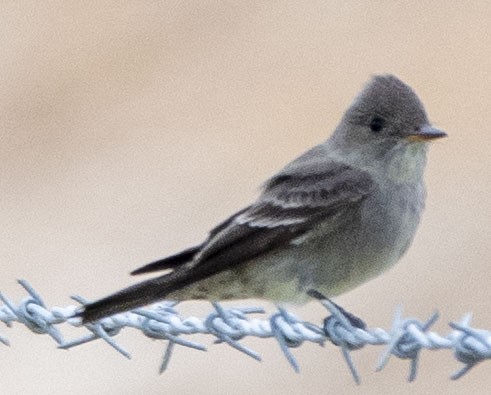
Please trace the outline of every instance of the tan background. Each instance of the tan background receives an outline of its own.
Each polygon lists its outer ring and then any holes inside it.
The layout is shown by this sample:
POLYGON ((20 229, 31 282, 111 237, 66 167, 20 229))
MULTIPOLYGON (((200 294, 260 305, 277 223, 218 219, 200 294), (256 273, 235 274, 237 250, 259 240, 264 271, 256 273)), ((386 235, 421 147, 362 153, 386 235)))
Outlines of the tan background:
MULTIPOLYGON (((78 293, 95 299, 132 282, 127 273, 136 266, 202 240, 209 228, 253 198, 258 184, 294 157, 326 138, 355 94, 373 73, 391 71, 413 86, 423 100, 435 125, 446 130, 451 137, 432 146, 427 174, 429 197, 423 223, 413 246, 400 264, 383 276, 336 300, 372 324, 389 328, 396 305, 403 304, 407 313, 423 319, 438 308, 443 316, 436 329, 445 333, 448 321, 460 319, 464 312, 474 311, 474 325, 490 329, 489 290, 491 275, 489 268, 490 186, 491 65, 490 2, 433 1, 424 6, 404 2, 288 1, 219 2, 202 0, 190 2, 173 1, 121 2, 2 2, 0 9, 0 238, 1 290, 16 301, 25 295, 15 281, 18 277, 28 279, 51 305, 70 305, 69 295, 78 293)), ((198 338, 210 346, 209 353, 177 348, 168 372, 161 377, 156 374, 164 346, 128 330, 118 340, 134 355, 129 362, 102 343, 92 343, 64 353, 47 337, 35 336, 18 324, 12 329, 1 329, 12 341, 12 348, 1 347, 1 393, 97 394, 175 394, 328 393, 489 393, 489 363, 482 364, 456 383, 448 377, 459 366, 448 352, 423 352, 417 382, 406 384, 408 362, 393 360, 382 373, 373 373, 381 348, 371 347, 353 354, 363 380, 361 388, 354 385, 337 348, 306 345, 293 351, 302 367, 302 374, 294 374, 273 340, 246 341, 264 356, 260 364, 224 346, 212 346, 209 338, 198 338)), ((307 319, 318 322, 324 311, 314 303, 296 311, 307 319)), ((211 310, 205 303, 192 306, 201 315, 211 310)), ((68 337, 83 333, 68 331, 68 337)))

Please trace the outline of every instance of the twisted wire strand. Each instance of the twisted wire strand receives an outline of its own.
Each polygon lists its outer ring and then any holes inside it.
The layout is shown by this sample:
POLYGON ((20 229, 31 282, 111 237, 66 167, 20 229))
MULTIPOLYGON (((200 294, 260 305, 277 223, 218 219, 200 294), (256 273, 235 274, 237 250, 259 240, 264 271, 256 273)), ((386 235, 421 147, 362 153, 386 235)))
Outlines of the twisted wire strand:
MULTIPOLYGON (((149 338, 168 341, 160 368, 161 373, 167 369, 176 344, 206 352, 206 346, 188 339, 189 335, 204 334, 213 336, 216 343, 224 343, 252 358, 261 361, 261 355, 240 343, 244 337, 274 338, 293 369, 298 373, 300 368, 292 352, 293 348, 301 346, 305 341, 323 345, 327 341, 339 347, 355 382, 360 384, 360 376, 351 357, 351 352, 367 345, 386 345, 375 370, 381 371, 387 364, 392 356, 410 361, 408 381, 416 380, 420 352, 424 349, 436 350, 451 349, 456 360, 464 364, 450 378, 459 379, 480 362, 491 358, 491 331, 471 327, 471 314, 467 314, 458 322, 449 323, 451 330, 446 336, 429 330, 439 317, 436 312, 425 321, 403 317, 401 309, 397 309, 390 332, 380 328, 367 328, 363 321, 344 310, 315 291, 310 292, 331 314, 319 325, 307 322, 280 307, 268 317, 259 319, 255 316, 267 314, 262 308, 252 307, 227 308, 219 303, 212 303, 214 310, 204 318, 190 317, 182 318, 176 308, 177 302, 165 302, 108 317, 94 323, 82 324, 80 319, 74 316, 81 306, 54 307, 47 308, 41 297, 27 281, 19 279, 19 283, 30 295, 16 304, 0 292, 0 320, 9 327, 15 322, 23 324, 35 334, 48 334, 63 350, 101 339, 125 357, 130 358, 129 352, 116 342, 115 337, 123 328, 129 327, 139 330, 149 338), (65 340, 58 327, 62 324, 85 328, 89 333, 72 340, 65 340)), ((77 296, 72 299, 81 304, 88 303, 84 298, 77 296)), ((9 340, 0 333, 0 342, 9 346, 9 340)))

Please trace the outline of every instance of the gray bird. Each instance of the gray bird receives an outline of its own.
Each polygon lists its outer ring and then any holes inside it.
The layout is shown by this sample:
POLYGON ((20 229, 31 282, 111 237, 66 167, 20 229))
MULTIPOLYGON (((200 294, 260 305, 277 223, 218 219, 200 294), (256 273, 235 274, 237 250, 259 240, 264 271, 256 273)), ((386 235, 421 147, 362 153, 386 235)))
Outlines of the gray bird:
POLYGON ((214 228, 203 243, 135 270, 131 274, 138 274, 166 270, 166 274, 136 284, 86 306, 79 314, 84 322, 89 322, 166 298, 174 300, 207 299, 212 300, 262 298, 278 302, 305 303, 308 299, 307 290, 314 289, 328 296, 338 295, 378 275, 398 261, 413 240, 425 202, 425 189, 423 181, 427 144, 431 140, 444 137, 446 133, 431 126, 422 103, 411 88, 392 75, 380 75, 373 78, 356 98, 329 139, 300 156, 266 182, 258 199, 214 228))

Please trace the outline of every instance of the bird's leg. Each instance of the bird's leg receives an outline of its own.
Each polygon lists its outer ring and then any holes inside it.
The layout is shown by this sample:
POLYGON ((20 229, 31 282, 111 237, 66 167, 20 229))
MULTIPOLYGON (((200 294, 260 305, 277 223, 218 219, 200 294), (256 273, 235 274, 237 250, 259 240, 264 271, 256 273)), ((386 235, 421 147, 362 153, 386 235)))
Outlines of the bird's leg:
MULTIPOLYGON (((313 289, 311 289, 306 292, 310 296, 321 301, 327 301, 337 309, 339 313, 343 315, 349 322, 354 327, 361 329, 365 329, 367 326, 363 320, 353 314, 349 312, 318 291, 313 289)), ((328 320, 333 317, 332 316, 325 319, 328 320)))

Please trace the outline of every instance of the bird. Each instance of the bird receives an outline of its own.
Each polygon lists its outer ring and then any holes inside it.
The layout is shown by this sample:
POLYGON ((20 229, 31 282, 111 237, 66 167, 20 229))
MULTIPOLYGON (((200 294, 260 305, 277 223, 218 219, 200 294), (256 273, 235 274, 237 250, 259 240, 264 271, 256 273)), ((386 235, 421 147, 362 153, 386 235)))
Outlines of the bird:
POLYGON ((161 275, 148 279, 88 304, 79 311, 78 316, 86 323, 165 299, 180 301, 200 299, 221 300, 258 298, 281 303, 303 304, 309 300, 308 291, 315 290, 330 297, 346 292, 377 276, 396 263, 407 250, 415 235, 425 203, 426 195, 423 177, 428 143, 448 135, 430 123, 423 104, 412 88, 390 73, 372 76, 353 101, 330 137, 292 161, 263 184, 257 200, 214 227, 202 243, 134 270, 131 275, 163 271, 161 275))

